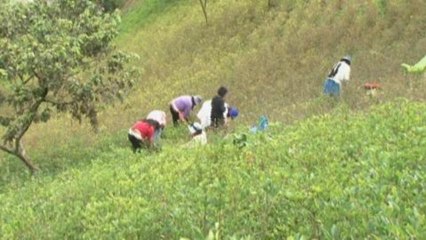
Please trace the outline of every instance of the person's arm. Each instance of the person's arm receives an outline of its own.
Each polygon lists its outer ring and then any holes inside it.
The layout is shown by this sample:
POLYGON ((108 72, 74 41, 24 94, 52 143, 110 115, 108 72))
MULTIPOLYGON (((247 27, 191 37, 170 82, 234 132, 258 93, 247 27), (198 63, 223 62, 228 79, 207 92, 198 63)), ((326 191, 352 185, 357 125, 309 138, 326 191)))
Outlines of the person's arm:
POLYGON ((225 117, 224 115, 226 111, 227 110, 226 105, 223 99, 221 99, 220 104, 220 110, 222 114, 219 115, 220 118, 225 119, 226 119, 226 115, 225 117))
POLYGON ((349 67, 348 66, 348 70, 347 70, 345 78, 346 78, 346 81, 349 81, 350 77, 351 68, 349 67))
POLYGON ((343 73, 343 80, 345 81, 349 81, 350 77, 350 73, 351 69, 349 65, 345 64, 344 66, 346 66, 342 69, 343 73))
POLYGON ((153 139, 151 138, 146 138, 145 141, 144 141, 147 148, 151 148, 153 144, 153 139))
POLYGON ((183 114, 183 112, 179 112, 179 119, 184 122, 185 122, 184 112, 183 114))
POLYGON ((187 118, 186 116, 190 115, 186 112, 188 111, 186 108, 186 110, 182 112, 180 110, 179 113, 179 118, 182 122, 186 123, 184 122, 187 122, 187 118))
POLYGON ((157 129, 154 127, 150 129, 147 141, 148 143, 148 147, 151 148, 155 147, 156 139, 157 141, 156 137, 157 129))
POLYGON ((225 101, 224 105, 225 107, 225 111, 223 113, 224 120, 225 126, 228 122, 228 116, 229 110, 229 106, 225 101))

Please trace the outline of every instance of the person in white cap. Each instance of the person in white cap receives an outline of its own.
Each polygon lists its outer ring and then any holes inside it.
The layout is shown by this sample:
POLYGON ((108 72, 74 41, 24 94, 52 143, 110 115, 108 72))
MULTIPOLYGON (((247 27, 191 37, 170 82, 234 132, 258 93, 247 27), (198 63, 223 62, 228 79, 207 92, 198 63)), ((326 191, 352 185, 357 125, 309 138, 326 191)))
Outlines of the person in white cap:
POLYGON ((207 136, 205 132, 200 123, 196 122, 189 125, 188 124, 188 128, 190 132, 192 138, 189 144, 194 145, 203 145, 207 144, 207 136))
POLYGON ((329 73, 326 80, 324 84, 324 94, 338 97, 341 93, 341 88, 342 82, 347 81, 349 81, 350 77, 351 67, 351 61, 352 61, 351 57, 347 55, 342 58, 339 62, 335 64, 329 73))
POLYGON ((150 119, 158 122, 160 127, 155 132, 155 139, 157 143, 160 137, 165 127, 167 122, 166 119, 166 114, 164 111, 158 110, 153 110, 147 115, 146 119, 150 119))

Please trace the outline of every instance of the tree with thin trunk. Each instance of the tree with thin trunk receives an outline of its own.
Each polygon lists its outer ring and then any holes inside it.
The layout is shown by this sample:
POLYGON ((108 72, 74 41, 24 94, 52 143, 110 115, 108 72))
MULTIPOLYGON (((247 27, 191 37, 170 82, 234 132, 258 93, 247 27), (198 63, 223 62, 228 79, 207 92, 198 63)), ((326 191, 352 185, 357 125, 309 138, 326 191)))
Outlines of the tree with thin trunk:
POLYGON ((107 104, 114 100, 123 98, 132 85, 136 71, 127 65, 133 56, 116 50, 112 45, 112 41, 118 34, 117 29, 120 19, 118 12, 110 13, 105 13, 95 4, 88 0, 48 1, 43 0, 36 0, 26 3, 3 4, 0 9, 0 131, 2 139, 0 143, 0 150, 13 155, 20 159, 32 173, 38 170, 37 166, 32 162, 26 153, 22 140, 32 124, 40 121, 47 122, 52 113, 69 113, 74 119, 81 120, 87 117, 95 130, 97 125, 97 112, 99 103, 107 104))
POLYGON ((208 24, 207 7, 207 0, 199 0, 200 2, 200 4, 202 8, 203 13, 205 18, 206 24, 208 24))

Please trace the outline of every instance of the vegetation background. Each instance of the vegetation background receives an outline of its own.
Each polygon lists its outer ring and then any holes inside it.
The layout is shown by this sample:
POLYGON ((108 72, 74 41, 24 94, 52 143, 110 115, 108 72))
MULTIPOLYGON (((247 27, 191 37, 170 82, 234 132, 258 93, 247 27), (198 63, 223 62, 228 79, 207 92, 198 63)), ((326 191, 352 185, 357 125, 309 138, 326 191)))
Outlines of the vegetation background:
POLYGON ((426 236, 424 195, 425 163, 425 77, 405 75, 400 66, 402 62, 414 63, 424 56, 426 49, 426 2, 422 0, 399 1, 363 0, 356 1, 248 0, 241 1, 219 0, 207 2, 207 25, 198 1, 188 0, 135 0, 121 3, 123 19, 117 44, 120 49, 138 53, 141 59, 134 63, 142 72, 137 86, 120 105, 106 106, 100 117, 100 134, 93 134, 88 125, 75 123, 67 116, 58 116, 50 123, 34 125, 24 140, 29 153, 42 170, 36 179, 27 175, 21 163, 4 155, 0 155, 0 202, 2 206, 0 222, 0 238, 112 238, 175 239, 181 237, 199 238, 213 234, 257 239, 289 237, 300 238, 421 238, 426 236), (227 102, 240 108, 240 116, 228 132, 243 133, 264 113, 276 124, 269 137, 262 135, 248 141, 254 145, 242 151, 232 145, 233 133, 223 142, 220 136, 211 136, 212 146, 198 150, 189 150, 179 146, 186 142, 186 128, 167 129, 162 153, 136 156, 130 154, 126 137, 127 128, 137 119, 143 117, 152 109, 167 110, 168 101, 182 94, 200 94, 207 99, 213 97, 219 85, 226 85, 230 90, 227 102), (351 81, 343 87, 343 97, 338 103, 322 96, 322 85, 329 68, 346 53, 353 57, 351 81), (366 95, 362 85, 367 82, 379 82, 383 87, 375 99, 366 95), (370 107, 394 101, 370 113, 370 107), (402 97, 411 101, 394 100, 402 97))

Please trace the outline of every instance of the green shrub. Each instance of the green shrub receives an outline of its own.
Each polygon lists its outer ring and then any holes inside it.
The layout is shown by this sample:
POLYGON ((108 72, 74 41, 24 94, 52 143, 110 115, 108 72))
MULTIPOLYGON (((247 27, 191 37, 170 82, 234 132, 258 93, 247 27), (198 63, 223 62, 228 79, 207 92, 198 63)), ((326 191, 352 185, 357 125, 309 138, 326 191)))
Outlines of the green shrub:
POLYGON ((105 11, 110 12, 111 12, 124 6, 125 0, 97 0, 98 3, 105 11))
MULTIPOLYGON (((221 239, 363 239, 367 238, 390 239, 424 238, 426 234, 425 214, 426 210, 425 200, 426 132, 426 104, 401 101, 377 107, 369 113, 355 115, 344 106, 340 106, 331 114, 311 118, 291 126, 272 123, 267 132, 260 134, 249 134, 247 128, 241 128, 235 133, 201 148, 186 148, 179 144, 165 145, 162 152, 156 153, 133 154, 125 146, 99 152, 88 166, 65 171, 55 177, 48 176, 37 178, 17 189, 12 186, 4 188, 0 194, 0 231, 4 239, 175 239, 183 238, 200 239, 207 237, 221 239), (233 139, 243 133, 247 134, 245 147, 233 145, 233 139)), ((169 132, 169 137, 173 137, 180 129, 169 132)))

